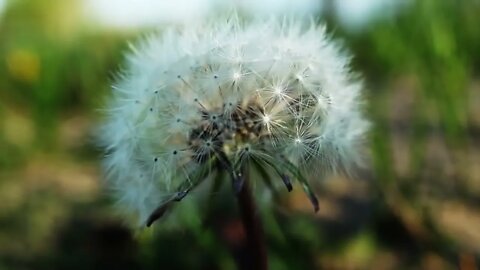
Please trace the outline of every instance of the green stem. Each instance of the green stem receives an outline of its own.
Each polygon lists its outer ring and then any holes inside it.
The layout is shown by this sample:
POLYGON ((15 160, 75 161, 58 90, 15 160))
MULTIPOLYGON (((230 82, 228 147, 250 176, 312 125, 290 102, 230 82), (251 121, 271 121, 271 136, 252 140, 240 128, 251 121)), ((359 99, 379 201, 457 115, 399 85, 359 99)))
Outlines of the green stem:
POLYGON ((246 235, 251 267, 248 269, 259 270, 264 270, 268 269, 267 249, 266 248, 265 237, 259 213, 254 200, 250 186, 250 181, 248 171, 248 169, 243 170, 244 176, 243 174, 244 179, 243 186, 237 196, 237 198, 246 235))

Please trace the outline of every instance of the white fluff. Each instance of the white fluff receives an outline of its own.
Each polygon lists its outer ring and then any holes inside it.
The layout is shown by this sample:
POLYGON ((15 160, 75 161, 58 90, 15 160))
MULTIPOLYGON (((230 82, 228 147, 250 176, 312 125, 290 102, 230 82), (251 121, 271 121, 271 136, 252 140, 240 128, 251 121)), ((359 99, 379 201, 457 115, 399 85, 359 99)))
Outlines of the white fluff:
POLYGON ((368 127, 360 110, 361 83, 352 76, 349 67, 349 58, 326 35, 324 27, 312 25, 308 27, 293 21, 261 20, 241 23, 237 18, 225 21, 167 29, 160 34, 151 36, 135 45, 127 56, 126 67, 113 88, 113 98, 107 109, 108 115, 101 129, 100 141, 106 151, 105 166, 109 186, 113 189, 121 209, 137 215, 141 223, 159 206, 177 192, 177 187, 208 164, 200 159, 212 156, 218 151, 226 153, 231 164, 241 164, 250 159, 275 162, 282 155, 306 174, 316 174, 349 168, 359 162, 358 147, 368 127), (252 113, 241 120, 252 121, 259 132, 242 137, 234 132, 233 139, 211 136, 211 130, 195 139, 194 130, 201 126, 224 128, 230 124, 239 125, 234 118, 237 111, 252 113), (256 107, 248 110, 253 103, 256 107))

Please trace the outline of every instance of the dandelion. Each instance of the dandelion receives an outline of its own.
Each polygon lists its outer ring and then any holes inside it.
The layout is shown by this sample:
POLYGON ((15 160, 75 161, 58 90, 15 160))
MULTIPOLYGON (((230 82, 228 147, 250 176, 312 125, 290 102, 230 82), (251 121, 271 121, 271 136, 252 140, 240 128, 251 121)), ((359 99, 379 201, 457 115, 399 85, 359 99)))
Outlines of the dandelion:
POLYGON ((126 68, 113 88, 113 98, 107 109, 108 116, 101 130, 101 143, 106 150, 105 165, 109 186, 113 189, 120 206, 126 212, 136 214, 141 223, 149 225, 203 182, 225 172, 236 193, 240 194, 253 181, 263 181, 249 176, 262 175, 281 182, 291 191, 294 181, 298 181, 310 199, 316 212, 319 206, 308 180, 339 170, 348 171, 360 161, 358 147, 368 126, 361 113, 360 98, 361 84, 349 70, 349 58, 327 37, 324 26, 308 26, 292 21, 263 20, 242 22, 236 18, 227 21, 167 29, 138 43, 127 57, 126 68))

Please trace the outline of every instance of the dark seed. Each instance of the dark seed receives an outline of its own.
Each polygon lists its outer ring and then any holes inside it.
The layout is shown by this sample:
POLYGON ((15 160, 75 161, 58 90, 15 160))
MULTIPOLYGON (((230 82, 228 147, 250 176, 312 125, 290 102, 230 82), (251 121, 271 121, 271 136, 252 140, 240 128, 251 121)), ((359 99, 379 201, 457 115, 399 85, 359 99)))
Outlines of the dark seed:
POLYGON ((162 217, 166 212, 169 209, 170 205, 171 202, 169 202, 165 204, 160 206, 154 210, 147 220, 146 225, 148 227, 150 227, 153 223, 154 222, 162 217))
POLYGON ((234 178, 233 183, 233 188, 235 193, 238 194, 242 190, 244 183, 244 179, 242 175, 238 175, 238 176, 234 178))
POLYGON ((307 193, 308 197, 314 208, 314 211, 315 213, 319 211, 319 202, 316 196, 312 193, 307 193))
POLYGON ((189 190, 187 189, 188 190, 181 191, 177 193, 175 198, 173 199, 178 202, 180 201, 188 194, 189 190))
POLYGON ((292 191, 293 187, 289 176, 285 174, 282 174, 281 176, 282 180, 284 183, 286 187, 289 192, 292 191))

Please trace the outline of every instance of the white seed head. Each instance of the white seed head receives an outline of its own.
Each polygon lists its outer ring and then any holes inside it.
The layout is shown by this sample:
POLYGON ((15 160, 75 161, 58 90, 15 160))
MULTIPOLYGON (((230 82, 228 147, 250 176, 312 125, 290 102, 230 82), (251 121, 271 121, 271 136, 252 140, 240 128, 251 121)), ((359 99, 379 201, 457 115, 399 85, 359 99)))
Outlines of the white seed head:
POLYGON ((138 43, 127 57, 126 68, 113 88, 114 97, 108 107, 108 116, 101 129, 100 141, 107 153, 105 160, 108 183, 113 189, 124 212, 136 213, 141 223, 145 222, 151 213, 160 205, 168 203, 183 189, 186 193, 197 184, 197 178, 207 178, 209 173, 214 170, 213 159, 225 168, 234 171, 251 161, 270 166, 286 162, 295 166, 304 174, 311 175, 349 168, 359 162, 358 147, 368 126, 361 112, 360 99, 361 83, 352 76, 349 67, 349 57, 342 53, 338 45, 327 38, 324 27, 312 26, 305 28, 301 23, 264 20, 243 23, 235 18, 227 21, 165 30, 138 43))

